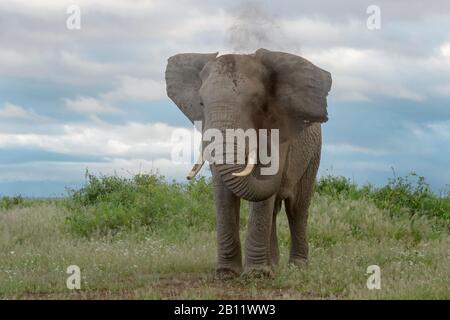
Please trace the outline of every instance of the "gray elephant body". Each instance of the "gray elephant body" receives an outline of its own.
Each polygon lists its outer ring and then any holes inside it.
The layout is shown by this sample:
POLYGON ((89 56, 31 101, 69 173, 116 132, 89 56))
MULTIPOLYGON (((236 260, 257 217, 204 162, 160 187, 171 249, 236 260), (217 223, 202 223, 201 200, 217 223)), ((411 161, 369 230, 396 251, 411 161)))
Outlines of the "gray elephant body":
POLYGON ((308 244, 306 234, 307 217, 320 160, 321 144, 321 123, 327 120, 326 97, 331 87, 331 77, 329 73, 315 66, 303 58, 290 54, 259 49, 254 55, 226 55, 218 57, 214 54, 181 54, 170 57, 166 72, 167 94, 191 121, 204 121, 204 130, 213 128, 223 132, 230 128, 280 130, 279 171, 273 175, 266 176, 261 174, 262 165, 258 161, 251 173, 244 176, 235 175, 246 166, 237 164, 211 163, 211 171, 213 175, 217 222, 218 260, 217 272, 221 274, 240 274, 242 270, 241 247, 239 233, 239 210, 241 197, 251 202, 245 250, 245 272, 270 274, 274 265, 278 264, 279 254, 276 231, 276 217, 284 200, 291 234, 290 262, 297 265, 305 264, 308 256, 308 244))

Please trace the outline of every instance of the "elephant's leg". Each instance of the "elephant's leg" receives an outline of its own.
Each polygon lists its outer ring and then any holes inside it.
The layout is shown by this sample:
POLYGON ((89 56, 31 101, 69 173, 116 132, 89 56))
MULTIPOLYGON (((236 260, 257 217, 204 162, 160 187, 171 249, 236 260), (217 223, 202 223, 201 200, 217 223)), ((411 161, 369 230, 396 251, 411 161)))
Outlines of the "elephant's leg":
POLYGON ((277 216, 281 208, 282 200, 277 198, 275 201, 273 213, 272 226, 271 234, 270 247, 271 264, 274 266, 278 265, 279 261, 279 256, 280 256, 278 243, 276 221, 277 216))
POLYGON ((291 237, 291 242, 289 262, 295 265, 301 266, 306 264, 308 259, 309 247, 307 237, 307 229, 308 211, 314 191, 315 180, 320 160, 320 155, 316 155, 312 160, 296 187, 296 196, 285 201, 291 237))
POLYGON ((218 175, 212 167, 214 183, 214 197, 216 209, 217 238, 218 254, 218 261, 217 272, 218 276, 228 277, 230 275, 239 275, 242 271, 242 263, 241 248, 239 230, 239 221, 240 199, 233 194, 223 183, 219 173, 218 175))
POLYGON ((275 196, 273 196, 266 200, 258 202, 250 202, 250 212, 246 242, 245 274, 267 275, 272 275, 271 260, 271 255, 270 248, 272 227, 275 196))

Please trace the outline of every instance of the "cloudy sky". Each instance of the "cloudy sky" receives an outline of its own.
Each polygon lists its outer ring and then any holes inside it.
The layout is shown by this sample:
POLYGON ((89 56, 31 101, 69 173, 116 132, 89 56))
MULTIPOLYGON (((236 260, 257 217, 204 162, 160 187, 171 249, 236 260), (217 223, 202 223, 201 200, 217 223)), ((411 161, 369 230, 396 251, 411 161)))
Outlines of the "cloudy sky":
POLYGON ((0 0, 0 195, 21 193, 32 196, 60 196, 67 186, 73 187, 83 183, 85 169, 98 173, 127 175, 155 170, 171 178, 182 180, 191 165, 171 163, 170 156, 174 143, 170 138, 176 129, 192 130, 190 124, 165 94, 164 73, 167 57, 180 52, 251 52, 260 47, 299 54, 333 74, 333 87, 329 99, 330 120, 324 125, 324 144, 320 173, 344 175, 359 183, 383 184, 394 173, 401 175, 414 171, 426 177, 436 192, 448 190, 450 183, 450 21, 450 2, 445 0, 298 1, 248 1, 143 0, 0 0), (381 9, 381 30, 367 29, 367 9, 373 3, 381 9), (81 9, 81 29, 67 29, 68 7, 75 4, 81 9))

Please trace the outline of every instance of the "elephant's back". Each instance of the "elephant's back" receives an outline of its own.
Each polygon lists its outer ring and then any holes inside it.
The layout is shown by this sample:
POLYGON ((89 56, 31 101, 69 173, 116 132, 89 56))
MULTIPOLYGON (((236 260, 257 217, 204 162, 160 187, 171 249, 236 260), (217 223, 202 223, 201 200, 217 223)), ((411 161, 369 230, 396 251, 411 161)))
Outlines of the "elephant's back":
POLYGON ((320 161, 321 143, 321 123, 314 123, 301 130, 291 141, 287 157, 287 161, 284 170, 279 197, 283 199, 288 198, 312 161, 320 161))

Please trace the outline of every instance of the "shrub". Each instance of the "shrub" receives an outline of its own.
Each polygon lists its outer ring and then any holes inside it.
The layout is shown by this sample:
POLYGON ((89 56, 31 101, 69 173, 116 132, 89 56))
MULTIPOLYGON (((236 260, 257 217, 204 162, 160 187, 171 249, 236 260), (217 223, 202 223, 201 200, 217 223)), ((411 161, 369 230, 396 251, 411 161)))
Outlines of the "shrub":
POLYGON ((69 190, 69 196, 64 203, 69 212, 67 223, 71 230, 80 235, 89 236, 96 232, 103 234, 144 226, 156 232, 160 229, 171 229, 175 234, 177 229, 188 227, 203 228, 209 229, 214 226, 214 215, 211 183, 210 179, 202 178, 193 181, 188 184, 181 184, 174 182, 169 183, 161 176, 154 174, 139 174, 131 178, 126 178, 115 176, 95 176, 86 172, 86 183, 80 190, 69 190))
POLYGON ((359 199, 361 196, 361 190, 358 189, 357 185, 351 182, 350 179, 340 176, 335 176, 327 175, 327 176, 320 178, 316 184, 315 191, 322 195, 327 195, 333 198, 346 198, 359 199))
POLYGON ((356 199, 367 199, 371 201, 378 207, 386 210, 392 215, 409 214, 413 216, 417 214, 423 214, 440 218, 450 225, 450 194, 443 196, 439 196, 433 193, 423 177, 411 172, 409 175, 402 177, 396 177, 389 179, 387 185, 379 188, 376 188, 370 185, 366 185, 359 187, 348 179, 344 177, 337 177, 329 175, 319 179, 316 184, 316 191, 321 195, 329 196, 333 198, 356 199))
MULTIPOLYGON (((71 230, 80 235, 88 237, 98 233, 103 235, 123 230, 143 227, 151 231, 173 237, 177 237, 185 227, 200 230, 212 230, 215 225, 215 219, 212 182, 210 178, 203 177, 184 184, 166 181, 164 177, 156 174, 139 174, 129 178, 115 176, 96 176, 86 172, 86 184, 78 190, 69 190, 69 195, 63 202, 68 211, 67 224, 71 230)), ((425 215, 437 217, 450 227, 450 196, 440 197, 432 193, 424 178, 413 173, 405 177, 393 177, 385 187, 377 188, 370 185, 359 187, 348 179, 343 177, 327 176, 321 178, 317 181, 316 190, 318 194, 328 196, 335 199, 352 200, 366 199, 373 202, 378 207, 384 209, 393 216, 408 214, 412 217, 416 215, 425 215)), ((241 225, 245 226, 247 202, 241 201, 241 225)))
POLYGON ((8 197, 9 196, 0 197, 0 209, 6 210, 10 209, 14 207, 20 207, 24 206, 25 202, 24 198, 20 195, 16 195, 18 196, 8 197))
POLYGON ((371 198, 379 208, 387 209, 393 214, 400 214, 406 208, 411 215, 420 214, 426 214, 432 216, 440 217, 446 219, 450 219, 450 196, 440 197, 434 194, 430 189, 429 185, 426 183, 425 178, 414 173, 404 177, 395 177, 389 180, 388 184, 372 193, 371 198))

